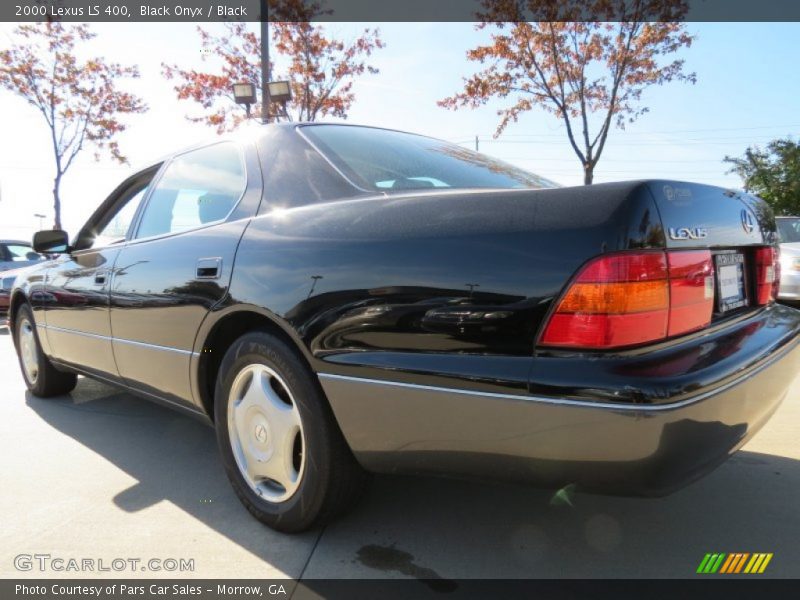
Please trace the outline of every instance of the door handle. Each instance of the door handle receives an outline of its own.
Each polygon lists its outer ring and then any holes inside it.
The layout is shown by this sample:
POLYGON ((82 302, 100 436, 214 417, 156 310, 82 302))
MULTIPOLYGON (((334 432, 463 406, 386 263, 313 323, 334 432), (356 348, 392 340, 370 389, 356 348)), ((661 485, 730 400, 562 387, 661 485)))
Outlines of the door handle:
POLYGON ((212 258, 204 258, 198 260, 196 270, 196 279, 215 279, 219 278, 221 274, 222 260, 219 256, 212 258))
POLYGON ((94 283, 97 285, 105 285, 107 278, 107 272, 105 271, 100 271, 102 272, 97 272, 94 279, 94 283))

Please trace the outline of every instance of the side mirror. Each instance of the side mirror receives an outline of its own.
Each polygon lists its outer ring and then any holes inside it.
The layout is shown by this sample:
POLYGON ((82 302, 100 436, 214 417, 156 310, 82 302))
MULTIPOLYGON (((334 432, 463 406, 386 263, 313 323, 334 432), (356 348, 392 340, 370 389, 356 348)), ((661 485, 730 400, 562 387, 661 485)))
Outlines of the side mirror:
POLYGON ((34 234, 33 241, 33 250, 38 253, 43 254, 62 254, 68 252, 69 248, 69 240, 67 232, 60 230, 43 230, 34 234))

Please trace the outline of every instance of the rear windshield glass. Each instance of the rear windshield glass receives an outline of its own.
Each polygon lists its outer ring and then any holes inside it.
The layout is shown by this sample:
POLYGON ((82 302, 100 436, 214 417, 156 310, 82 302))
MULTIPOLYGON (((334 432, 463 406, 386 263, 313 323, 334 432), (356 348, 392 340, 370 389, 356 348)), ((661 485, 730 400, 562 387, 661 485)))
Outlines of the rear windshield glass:
POLYGON ((800 219, 776 219, 780 241, 780 242, 785 243, 800 242, 800 219))
POLYGON ((520 188, 536 189, 558 187, 556 183, 503 162, 450 143, 422 136, 377 128, 332 125, 304 126, 302 131, 332 163, 357 185, 367 190, 388 192, 404 190, 434 189, 493 188, 497 189, 520 188))

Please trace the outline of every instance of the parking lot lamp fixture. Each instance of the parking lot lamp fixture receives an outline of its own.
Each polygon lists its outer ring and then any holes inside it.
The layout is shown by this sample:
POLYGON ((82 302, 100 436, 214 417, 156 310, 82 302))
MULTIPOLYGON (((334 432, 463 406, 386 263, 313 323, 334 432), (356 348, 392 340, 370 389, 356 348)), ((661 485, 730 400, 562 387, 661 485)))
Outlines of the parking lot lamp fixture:
POLYGON ((243 82, 245 83, 239 83, 233 84, 233 90, 234 98, 237 104, 244 104, 246 108, 247 116, 250 119, 250 106, 256 102, 256 89, 253 83, 243 82))
POLYGON ((267 86, 270 104, 271 103, 281 104, 284 116, 287 116, 286 105, 291 99, 292 97, 290 81, 286 80, 269 82, 267 86))

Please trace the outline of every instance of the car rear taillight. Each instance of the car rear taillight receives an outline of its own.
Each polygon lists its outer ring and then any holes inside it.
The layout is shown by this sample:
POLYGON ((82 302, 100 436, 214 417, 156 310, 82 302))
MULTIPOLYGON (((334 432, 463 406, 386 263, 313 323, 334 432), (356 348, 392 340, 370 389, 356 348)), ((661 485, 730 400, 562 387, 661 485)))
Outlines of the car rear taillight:
POLYGON ((713 266, 710 250, 697 251, 651 251, 610 255, 594 259, 582 269, 564 294, 547 323, 541 338, 540 345, 590 349, 606 349, 650 343, 706 327, 710 323, 713 309, 714 283, 713 266))
POLYGON ((779 253, 777 249, 773 247, 762 247, 756 249, 755 253, 756 273, 756 303, 759 305, 766 305, 775 300, 777 296, 780 279, 780 270, 779 253))
POLYGON ((670 291, 670 311, 668 337, 679 335, 707 327, 711 321, 714 303, 714 271, 710 250, 701 251, 684 251, 668 252, 670 291))

